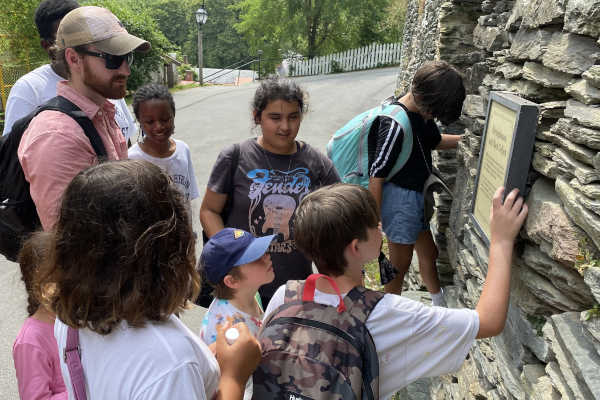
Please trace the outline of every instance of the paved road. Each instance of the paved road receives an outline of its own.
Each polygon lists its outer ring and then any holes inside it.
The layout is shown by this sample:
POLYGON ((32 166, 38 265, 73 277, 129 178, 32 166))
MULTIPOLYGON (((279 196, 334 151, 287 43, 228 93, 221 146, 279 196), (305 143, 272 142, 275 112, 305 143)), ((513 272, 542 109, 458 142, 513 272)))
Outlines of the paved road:
MULTIPOLYGON (((250 102, 257 85, 250 84, 238 87, 208 87, 185 90, 175 94, 176 110, 176 137, 186 142, 190 147, 199 187, 203 195, 210 171, 220 149, 229 144, 237 142, 256 134, 251 123, 250 102)), ((295 79, 309 92, 309 111, 305 117, 298 137, 323 151, 332 133, 356 114, 375 105, 379 101, 393 93, 397 73, 395 68, 383 69, 295 79)), ((9 262, 0 256, 0 311, 0 399, 9 400, 18 398, 11 352, 14 339, 25 317, 26 299, 17 264, 9 262)), ((184 320, 194 330, 199 329, 203 310, 197 309, 186 313, 184 320)), ((199 231, 197 213, 200 201, 194 201, 196 231, 199 231)))

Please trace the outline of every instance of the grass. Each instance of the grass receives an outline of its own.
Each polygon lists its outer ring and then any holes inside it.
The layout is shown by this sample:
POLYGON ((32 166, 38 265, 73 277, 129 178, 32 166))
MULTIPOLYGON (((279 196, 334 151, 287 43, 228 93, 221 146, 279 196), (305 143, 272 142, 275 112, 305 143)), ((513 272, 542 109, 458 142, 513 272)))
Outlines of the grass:
POLYGON ((169 89, 171 93, 177 92, 183 90, 200 87, 201 85, 197 83, 192 83, 194 84, 181 85, 177 85, 170 89, 169 89))
MULTIPOLYGON (((370 289, 379 291, 383 291, 383 285, 381 285, 379 265, 377 259, 376 259, 364 265, 365 273, 365 287, 370 289)), ((383 251, 389 258, 389 251, 387 241, 384 237, 383 246, 383 251)))

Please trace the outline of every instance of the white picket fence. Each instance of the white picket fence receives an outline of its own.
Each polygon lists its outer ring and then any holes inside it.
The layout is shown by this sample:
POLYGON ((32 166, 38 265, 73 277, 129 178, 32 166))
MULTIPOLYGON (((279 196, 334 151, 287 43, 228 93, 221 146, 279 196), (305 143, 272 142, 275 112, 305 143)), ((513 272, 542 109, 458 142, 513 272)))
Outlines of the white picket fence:
POLYGON ((396 64, 400 63, 401 53, 401 43, 395 43, 381 44, 373 43, 373 44, 363 47, 318 57, 308 60, 290 60, 287 67, 289 76, 300 76, 326 74, 334 72, 332 65, 333 61, 337 62, 338 68, 344 71, 350 71, 374 68, 380 66, 396 64))

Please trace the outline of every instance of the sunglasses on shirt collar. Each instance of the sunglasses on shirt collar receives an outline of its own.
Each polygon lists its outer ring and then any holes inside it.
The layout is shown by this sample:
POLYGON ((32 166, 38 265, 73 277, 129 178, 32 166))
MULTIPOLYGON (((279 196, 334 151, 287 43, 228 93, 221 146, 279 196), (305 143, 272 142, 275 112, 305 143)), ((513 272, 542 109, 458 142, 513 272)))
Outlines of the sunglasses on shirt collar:
POLYGON ((131 66, 133 62, 133 52, 128 53, 124 55, 115 55, 104 53, 94 52, 87 50, 78 50, 78 53, 84 54, 96 57, 103 58, 105 61, 105 67, 110 70, 115 70, 120 68, 124 60, 127 62, 128 66, 131 66))

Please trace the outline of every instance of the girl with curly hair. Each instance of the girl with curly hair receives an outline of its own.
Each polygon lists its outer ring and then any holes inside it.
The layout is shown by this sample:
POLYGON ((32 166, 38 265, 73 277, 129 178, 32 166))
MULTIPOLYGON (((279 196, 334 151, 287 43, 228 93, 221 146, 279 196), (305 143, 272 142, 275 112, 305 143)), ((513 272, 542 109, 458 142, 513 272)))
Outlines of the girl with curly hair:
POLYGON ((52 233, 47 260, 40 271, 39 283, 43 301, 57 314, 54 332, 58 344, 62 374, 71 398, 75 398, 69 369, 64 357, 69 329, 77 329, 80 359, 88 398, 126 399, 175 398, 180 399, 241 398, 245 383, 256 365, 260 356, 258 345, 250 336, 245 325, 236 326, 241 332, 240 338, 230 347, 221 335, 216 347, 218 362, 208 348, 176 316, 197 293, 200 283, 195 267, 194 238, 183 197, 166 173, 155 165, 143 160, 128 160, 100 164, 84 170, 75 177, 65 191, 58 221, 52 233))

